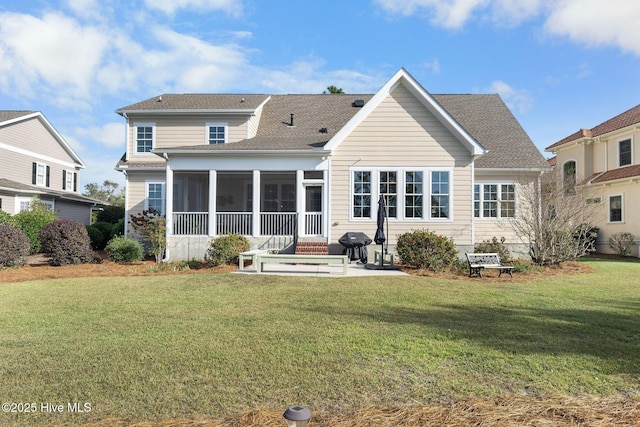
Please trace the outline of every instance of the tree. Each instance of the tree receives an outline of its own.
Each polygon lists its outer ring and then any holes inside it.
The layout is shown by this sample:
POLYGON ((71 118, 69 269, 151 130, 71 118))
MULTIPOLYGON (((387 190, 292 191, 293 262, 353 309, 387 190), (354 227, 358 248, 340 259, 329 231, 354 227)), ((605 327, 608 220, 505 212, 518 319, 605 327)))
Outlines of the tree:
POLYGON ((534 262, 540 264, 557 264, 563 261, 575 259, 595 251, 598 228, 594 226, 601 214, 600 206, 595 202, 599 199, 591 194, 592 190, 585 186, 574 186, 570 192, 563 186, 552 184, 545 184, 540 192, 537 185, 529 183, 523 183, 519 185, 520 191, 519 204, 520 208, 517 218, 512 222, 516 232, 521 240, 530 244, 530 254, 534 262))
POLYGON ((100 187, 97 183, 90 183, 85 185, 85 190, 83 195, 106 203, 110 205, 124 207, 125 201, 125 196, 124 189, 119 189, 119 184, 106 179, 100 187))
POLYGON ((323 94, 328 94, 326 93, 333 94, 344 94, 343 89, 341 88, 339 88, 333 85, 331 85, 327 87, 327 91, 323 91, 323 94))

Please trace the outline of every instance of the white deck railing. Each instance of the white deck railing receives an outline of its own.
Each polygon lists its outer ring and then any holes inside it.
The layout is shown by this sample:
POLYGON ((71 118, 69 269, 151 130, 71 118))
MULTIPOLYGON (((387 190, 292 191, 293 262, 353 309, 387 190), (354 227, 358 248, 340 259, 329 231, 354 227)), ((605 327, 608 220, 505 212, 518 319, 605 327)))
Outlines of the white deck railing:
POLYGON ((322 224, 322 212, 309 212, 304 214, 304 231, 305 235, 310 236, 319 236, 323 235, 322 224))
POLYGON ((208 235, 208 212, 173 212, 173 227, 172 231, 174 235, 208 235))
POLYGON ((252 236, 252 213, 248 212, 218 212, 216 215, 216 235, 235 234, 247 236, 252 236))
POLYGON ((296 235, 296 220, 297 214, 293 212, 273 212, 271 213, 260 213, 260 234, 264 236, 287 235, 296 235))

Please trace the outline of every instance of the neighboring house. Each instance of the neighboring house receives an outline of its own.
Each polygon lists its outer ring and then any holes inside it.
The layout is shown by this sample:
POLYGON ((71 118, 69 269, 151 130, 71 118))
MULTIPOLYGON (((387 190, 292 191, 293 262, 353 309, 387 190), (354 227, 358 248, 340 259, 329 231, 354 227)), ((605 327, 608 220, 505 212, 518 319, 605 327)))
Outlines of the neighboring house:
POLYGON ((388 238, 392 249, 399 233, 425 228, 452 238, 461 250, 470 249, 477 242, 503 235, 511 245, 522 245, 510 224, 519 211, 518 197, 519 185, 539 185, 542 172, 549 166, 498 95, 430 95, 408 72, 401 68, 376 94, 360 95, 330 94, 305 95, 207 94, 166 94, 116 110, 127 119, 127 152, 115 168, 127 174, 127 215, 152 208, 167 216, 169 260, 201 258, 212 236, 234 233, 248 236, 254 247, 285 246, 293 239, 324 242, 332 253, 342 250, 337 241, 345 232, 360 231, 374 237, 379 194, 386 196, 389 216, 388 238))
POLYGON ((0 110, 0 209, 14 215, 28 209, 33 198, 38 197, 41 202, 51 207, 61 219, 71 219, 86 225, 91 224, 91 212, 99 202, 81 195, 78 190, 79 171, 86 166, 68 144, 40 112, 30 111, 12 111, 0 110))
MULTIPOLYGON (((590 129, 582 129, 546 148, 546 151, 555 153, 558 185, 572 185, 576 183, 583 185, 589 190, 588 202, 600 205, 599 220, 595 225, 600 228, 598 239, 597 250, 605 253, 613 251, 608 247, 609 236, 618 232, 629 232, 635 236, 636 243, 640 243, 640 217, 637 213, 640 207, 640 104, 590 129)), ((637 245, 633 254, 639 257, 637 245)))

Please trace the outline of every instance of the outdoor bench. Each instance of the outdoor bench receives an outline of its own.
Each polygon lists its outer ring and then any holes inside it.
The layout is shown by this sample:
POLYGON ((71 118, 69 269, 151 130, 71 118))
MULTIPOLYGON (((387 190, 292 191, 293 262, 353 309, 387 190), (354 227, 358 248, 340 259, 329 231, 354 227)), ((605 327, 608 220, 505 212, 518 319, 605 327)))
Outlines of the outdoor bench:
POLYGON ((349 261, 349 258, 345 255, 325 255, 275 254, 258 254, 256 258, 256 270, 258 274, 264 271, 263 264, 272 263, 305 264, 343 264, 343 274, 346 275, 349 261))
POLYGON ((255 250, 246 251, 239 254, 239 269, 242 270, 244 269, 244 263, 247 258, 251 260, 251 264, 255 265, 256 263, 256 257, 259 255, 268 253, 268 250, 259 249, 255 249, 255 250))
POLYGON ((503 265, 498 254, 499 253, 465 253, 469 264, 469 277, 476 275, 482 278, 482 270, 486 268, 497 269, 499 270, 499 278, 502 273, 508 273, 512 278, 512 271, 515 266, 503 265))

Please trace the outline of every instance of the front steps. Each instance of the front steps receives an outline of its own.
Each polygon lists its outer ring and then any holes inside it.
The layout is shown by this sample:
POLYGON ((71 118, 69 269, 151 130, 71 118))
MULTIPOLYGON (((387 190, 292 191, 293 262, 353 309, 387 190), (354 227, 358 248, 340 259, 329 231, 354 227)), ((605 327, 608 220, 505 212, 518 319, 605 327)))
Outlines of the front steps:
POLYGON ((298 241, 296 245, 295 254, 306 255, 328 255, 328 243, 325 241, 298 241))

